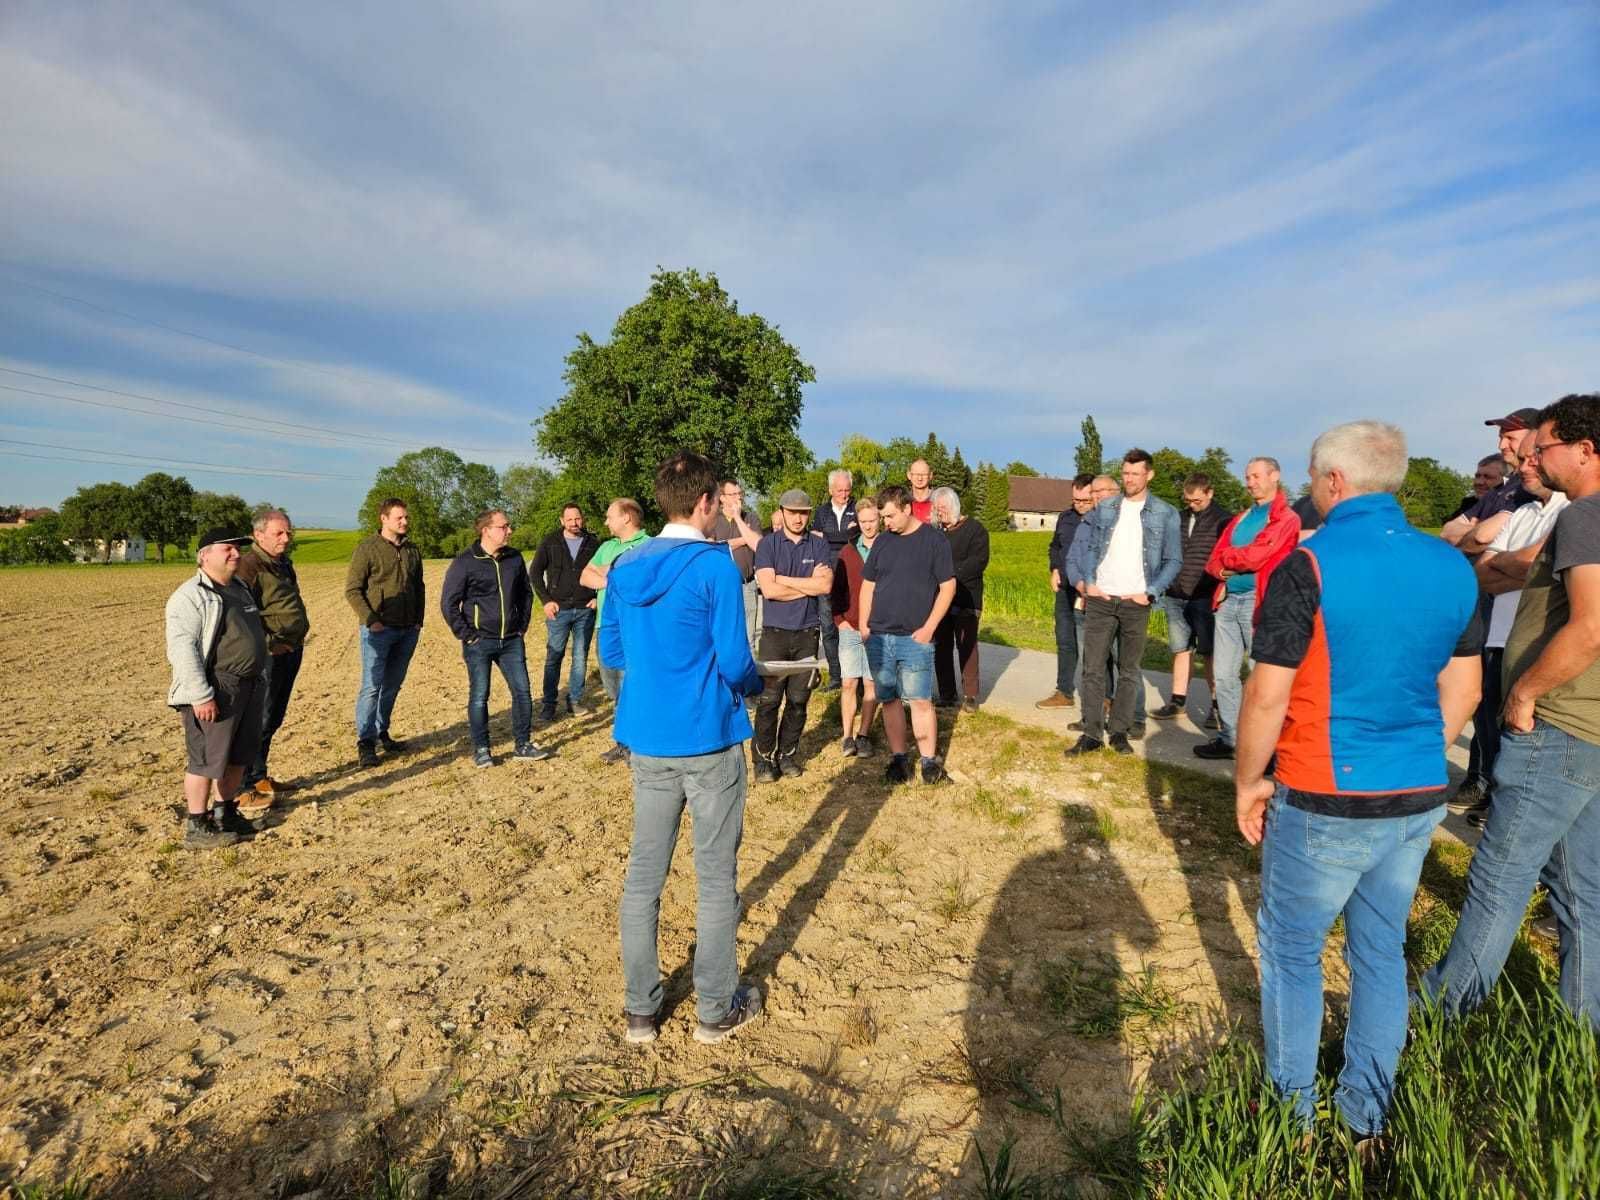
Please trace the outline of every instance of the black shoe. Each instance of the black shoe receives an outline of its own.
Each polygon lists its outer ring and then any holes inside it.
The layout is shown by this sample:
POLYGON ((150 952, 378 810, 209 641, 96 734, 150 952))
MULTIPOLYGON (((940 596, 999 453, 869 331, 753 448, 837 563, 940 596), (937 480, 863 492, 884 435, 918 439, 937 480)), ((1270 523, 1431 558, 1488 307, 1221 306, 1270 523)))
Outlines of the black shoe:
POLYGON ((599 756, 601 763, 612 764, 629 761, 630 755, 628 748, 618 743, 614 743, 612 747, 599 756))
POLYGON ((1193 752, 1196 757, 1207 760, 1230 760, 1234 758, 1235 754, 1234 748, 1220 738, 1216 738, 1203 744, 1194 747, 1193 752))
POLYGON ((379 760, 376 750, 376 743, 370 739, 363 739, 358 741, 358 765, 363 768, 370 768, 379 766, 379 760))
POLYGON ((781 776, 787 778, 794 778, 802 776, 804 772, 803 768, 797 763, 792 755, 784 755, 778 761, 778 771, 781 776))
POLYGON ((937 784, 948 778, 942 763, 936 756, 932 758, 923 758, 920 763, 921 775, 922 784, 937 784))
POLYGON ((213 825, 223 832, 236 834, 242 838, 253 837, 258 831, 258 825, 240 815, 236 802, 227 802, 217 806, 213 814, 213 825))
POLYGON ((555 751, 539 746, 536 742, 529 741, 518 746, 514 752, 512 757, 517 760, 524 761, 539 761, 553 757, 555 751))
POLYGON ((539 714, 538 719, 539 723, 544 724, 552 724, 556 719, 556 710, 553 708, 542 708, 539 714))
POLYGON ((1120 733, 1112 733, 1107 742, 1107 747, 1119 755, 1133 755, 1134 751, 1127 735, 1120 733))
POLYGON ((198 815, 189 815, 185 821, 184 846, 191 849, 211 849, 224 848, 236 845, 241 839, 239 834, 219 829, 207 817, 198 815))
POLYGON ((978 700, 974 697, 967 697, 962 702, 961 708, 963 712, 969 714, 977 712, 979 707, 978 700))
POLYGON ((1483 805, 1487 797, 1487 789, 1481 780, 1466 780, 1447 802, 1449 808, 1459 811, 1466 811, 1483 805))
POLYGON ((736 989, 729 1011, 720 1021, 713 1023, 699 1021, 693 1039, 702 1044, 717 1044, 741 1027, 755 1019, 762 1012, 762 997, 759 988, 751 986, 736 989))
POLYGON ((935 700, 935 707, 939 709, 951 709, 959 706, 959 701, 953 697, 941 697, 935 700))
POLYGON ((902 784, 911 782, 913 777, 912 769, 905 755, 897 754, 892 757, 885 770, 885 780, 892 784, 902 784))
POLYGON ((629 1043, 642 1044, 656 1041, 659 1031, 659 1014, 641 1015, 625 1012, 626 1022, 625 1038, 629 1043))
POLYGON ((1486 799, 1467 809, 1464 814, 1465 821, 1474 829, 1483 830, 1486 826, 1490 811, 1490 802, 1486 799))
POLYGON ((1104 743, 1099 739, 1085 734, 1073 745, 1066 748, 1063 753, 1069 757, 1080 756, 1100 750, 1104 748, 1104 743))
POLYGON ((1171 701, 1148 713, 1151 718, 1162 720, 1175 719, 1183 713, 1184 709, 1171 701))
POLYGON ((865 758, 872 758, 875 754, 875 747, 869 736, 859 734, 854 740, 855 752, 858 757, 865 758))
POLYGON ((834 674, 830 673, 830 677, 827 683, 824 684, 820 690, 827 692, 837 692, 842 690, 842 680, 834 674))
POLYGON ((765 759, 758 759, 753 772, 754 782, 758 784, 776 782, 779 777, 778 769, 773 763, 765 759))
POLYGON ((1146 722, 1141 720, 1136 720, 1130 725, 1129 736, 1134 739, 1141 739, 1146 736, 1147 730, 1146 722))
POLYGON ((841 752, 844 757, 853 757, 857 756, 858 751, 856 742, 854 738, 847 737, 842 739, 841 746, 841 752))
POLYGON ((1070 723, 1067 727, 1069 731, 1078 732, 1083 732, 1087 728, 1083 720, 1077 720, 1070 723))
POLYGON ((379 735, 379 740, 385 753, 404 753, 408 748, 407 743, 394 739, 386 732, 379 735))

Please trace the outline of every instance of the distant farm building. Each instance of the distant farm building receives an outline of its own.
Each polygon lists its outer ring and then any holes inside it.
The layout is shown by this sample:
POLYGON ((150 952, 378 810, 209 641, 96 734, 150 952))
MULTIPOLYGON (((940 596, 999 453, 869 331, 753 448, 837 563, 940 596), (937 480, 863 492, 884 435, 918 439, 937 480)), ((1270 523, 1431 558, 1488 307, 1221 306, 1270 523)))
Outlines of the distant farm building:
POLYGON ((1072 480, 1029 476, 1008 476, 1008 511, 1010 527, 1016 530, 1054 530, 1061 512, 1072 506, 1072 480))
POLYGON ((98 563, 102 562, 129 563, 146 561, 146 542, 143 537, 133 536, 126 539, 115 539, 110 544, 110 553, 108 558, 104 540, 84 541, 68 541, 67 545, 78 563, 98 563))

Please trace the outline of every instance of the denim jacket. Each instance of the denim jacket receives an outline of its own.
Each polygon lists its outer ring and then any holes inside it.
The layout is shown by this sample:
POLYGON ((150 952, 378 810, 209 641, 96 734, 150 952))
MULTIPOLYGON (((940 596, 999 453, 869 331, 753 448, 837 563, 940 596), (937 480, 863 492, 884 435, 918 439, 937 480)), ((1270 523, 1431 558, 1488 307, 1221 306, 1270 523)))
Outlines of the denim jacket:
MULTIPOLYGON (((1180 522, 1176 508, 1148 492, 1141 516, 1146 593, 1155 599, 1165 593, 1177 576, 1182 566, 1180 522)), ((1092 584, 1104 557, 1119 515, 1123 496, 1112 496, 1101 502, 1082 519, 1066 559, 1068 581, 1074 589, 1086 581, 1092 584)))

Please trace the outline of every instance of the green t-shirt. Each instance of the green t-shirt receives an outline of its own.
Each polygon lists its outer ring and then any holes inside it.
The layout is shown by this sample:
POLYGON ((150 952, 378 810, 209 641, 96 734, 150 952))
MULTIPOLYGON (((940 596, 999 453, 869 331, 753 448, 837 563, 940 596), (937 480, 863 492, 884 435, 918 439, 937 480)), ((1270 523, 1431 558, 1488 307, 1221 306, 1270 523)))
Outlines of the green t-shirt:
MULTIPOLYGON (((590 561, 591 565, 598 567, 609 567, 620 555, 651 537, 647 532, 641 530, 627 540, 612 537, 598 547, 590 561)), ((603 610, 606 590, 603 588, 596 591, 596 628, 598 628, 603 610)))

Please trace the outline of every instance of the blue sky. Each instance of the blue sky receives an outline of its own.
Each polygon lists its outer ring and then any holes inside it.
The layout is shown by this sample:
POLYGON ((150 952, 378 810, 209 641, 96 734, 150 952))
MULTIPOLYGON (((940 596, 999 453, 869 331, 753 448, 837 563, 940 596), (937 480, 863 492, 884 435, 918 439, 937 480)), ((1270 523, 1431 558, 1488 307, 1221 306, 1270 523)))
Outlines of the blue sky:
POLYGON ((0 456, 0 501, 55 504, 82 483, 173 468, 203 487, 286 504, 301 525, 349 525, 374 472, 406 448, 440 443, 497 466, 533 459, 529 424, 562 393, 562 360, 581 330, 603 339, 658 265, 714 271, 743 307, 773 320, 815 368, 801 433, 820 455, 847 433, 940 435, 976 458, 1068 470, 1083 414, 1093 412, 1110 452, 1134 444, 1277 454, 1296 479, 1314 433, 1337 420, 1376 415, 1402 423, 1414 450, 1465 468, 1494 445, 1482 419, 1600 383, 1600 9, 1579 3, 945 4, 936 1, 778 5, 276 4, 72 5, 9 0, 0 25, 0 456))

